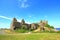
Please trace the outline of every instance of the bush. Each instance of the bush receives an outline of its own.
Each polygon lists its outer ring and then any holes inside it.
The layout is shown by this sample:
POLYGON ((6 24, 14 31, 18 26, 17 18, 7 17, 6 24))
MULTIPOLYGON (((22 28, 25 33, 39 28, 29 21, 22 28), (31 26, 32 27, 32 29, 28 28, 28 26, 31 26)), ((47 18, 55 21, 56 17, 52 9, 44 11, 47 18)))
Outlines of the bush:
POLYGON ((45 24, 45 27, 52 28, 53 29, 55 27, 48 25, 50 24, 45 24))
POLYGON ((51 30, 50 29, 50 33, 57 33, 55 31, 51 30))
POLYGON ((52 26, 50 26, 50 28, 55 28, 52 26))
POLYGON ((57 31, 57 33, 60 33, 60 31, 57 31))
POLYGON ((22 29, 16 29, 18 30, 14 30, 19 33, 24 33, 28 32, 28 30, 22 29))
POLYGON ((49 33, 49 31, 47 30, 42 30, 44 31, 40 30, 40 33, 49 33))

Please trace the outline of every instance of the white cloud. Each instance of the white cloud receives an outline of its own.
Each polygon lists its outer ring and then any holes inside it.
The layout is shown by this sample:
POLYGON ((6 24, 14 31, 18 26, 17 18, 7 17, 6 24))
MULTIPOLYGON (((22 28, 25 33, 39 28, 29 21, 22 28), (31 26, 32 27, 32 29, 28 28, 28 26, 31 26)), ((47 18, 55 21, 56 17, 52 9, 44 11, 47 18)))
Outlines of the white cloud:
POLYGON ((33 16, 28 16, 30 18, 33 16))
MULTIPOLYGON (((5 16, 0 16, 0 18, 11 20, 13 19, 5 16)), ((18 22, 21 22, 22 18, 21 19, 17 19, 18 22)), ((27 22, 25 23, 31 23, 29 22, 25 21, 27 22)))
POLYGON ((18 0, 21 2, 27 2, 27 0, 18 0))
POLYGON ((47 16, 45 14, 44 19, 45 20, 47 20, 47 16))
POLYGON ((20 8, 27 8, 31 5, 29 5, 27 0, 19 0, 19 4, 20 8))
POLYGON ((0 18, 9 19, 7 20, 11 20, 13 19, 5 16, 0 16, 0 18))
POLYGON ((18 0, 21 1, 23 0, 18 0))
MULTIPOLYGON (((18 22, 21 22, 22 19, 17 19, 18 22)), ((29 22, 25 21, 25 23, 32 24, 29 22)))
POLYGON ((18 0, 21 2, 27 2, 27 0, 18 0))
POLYGON ((29 5, 24 3, 22 3, 20 7, 21 8, 25 8, 29 7, 29 5))
POLYGON ((46 15, 45 18, 47 17, 46 15))
POLYGON ((31 23, 26 21, 26 23, 31 24, 31 23))
POLYGON ((21 22, 21 19, 17 19, 18 22, 21 22))

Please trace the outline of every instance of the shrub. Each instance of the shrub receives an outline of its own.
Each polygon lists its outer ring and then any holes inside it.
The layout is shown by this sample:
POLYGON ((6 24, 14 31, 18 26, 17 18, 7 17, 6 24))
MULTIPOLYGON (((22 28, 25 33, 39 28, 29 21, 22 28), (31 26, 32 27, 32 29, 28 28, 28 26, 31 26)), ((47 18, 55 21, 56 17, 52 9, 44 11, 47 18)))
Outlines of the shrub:
POLYGON ((44 31, 40 30, 40 33, 49 33, 49 31, 47 30, 42 30, 44 31))
POLYGON ((16 29, 18 30, 14 30, 19 33, 23 33, 28 32, 28 30, 22 29, 16 29))
POLYGON ((48 32, 53 33, 57 33, 55 31, 51 30, 48 32))
POLYGON ((55 27, 48 25, 50 24, 45 24, 45 27, 52 28, 53 29, 55 27))
POLYGON ((52 26, 50 26, 50 28, 55 28, 52 26))
POLYGON ((21 29, 27 29, 26 25, 22 25, 21 29))

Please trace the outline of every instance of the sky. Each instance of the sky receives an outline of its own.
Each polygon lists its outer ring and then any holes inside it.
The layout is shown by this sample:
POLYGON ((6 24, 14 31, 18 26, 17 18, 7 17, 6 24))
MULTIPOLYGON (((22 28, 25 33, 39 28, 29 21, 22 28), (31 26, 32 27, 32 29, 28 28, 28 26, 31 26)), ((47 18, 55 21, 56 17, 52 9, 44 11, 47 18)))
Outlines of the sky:
POLYGON ((14 17, 19 21, 21 21, 21 19, 23 19, 27 22, 25 23, 33 23, 40 22, 40 20, 48 20, 48 23, 56 28, 60 28, 60 0, 0 0, 0 28, 10 28, 10 26, 11 22, 14 17))

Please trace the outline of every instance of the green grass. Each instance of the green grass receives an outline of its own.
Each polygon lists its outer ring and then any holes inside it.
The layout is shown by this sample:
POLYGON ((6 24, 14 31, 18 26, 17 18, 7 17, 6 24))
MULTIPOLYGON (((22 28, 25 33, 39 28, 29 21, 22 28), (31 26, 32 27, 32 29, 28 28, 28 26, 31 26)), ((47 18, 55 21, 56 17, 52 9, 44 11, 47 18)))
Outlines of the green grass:
POLYGON ((21 33, 19 34, 10 34, 0 35, 0 40, 60 40, 60 34, 58 33, 35 33, 27 34, 21 33))

